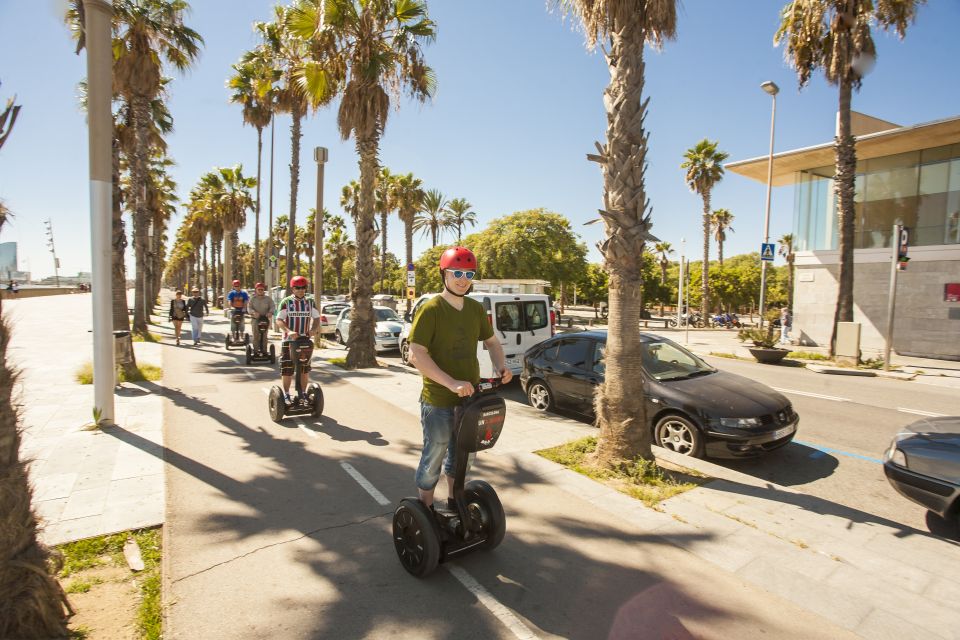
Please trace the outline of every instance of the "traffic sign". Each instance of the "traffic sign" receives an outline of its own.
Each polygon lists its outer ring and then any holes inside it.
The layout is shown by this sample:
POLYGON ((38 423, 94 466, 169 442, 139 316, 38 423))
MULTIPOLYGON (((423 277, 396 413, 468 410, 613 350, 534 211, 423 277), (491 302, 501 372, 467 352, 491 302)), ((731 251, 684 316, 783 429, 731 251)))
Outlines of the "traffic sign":
POLYGON ((412 287, 407 287, 407 299, 412 301, 414 299, 415 295, 415 291, 413 287, 411 286, 412 287))
POLYGON ((413 271, 415 270, 415 266, 414 263, 408 263, 407 267, 407 271, 413 271))
POLYGON ((269 266, 274 269, 277 265, 277 257, 272 255, 273 256, 269 256, 269 266))
POLYGON ((908 256, 909 238, 909 233, 907 227, 901 227, 898 248, 898 257, 901 261, 908 256))
POLYGON ((762 261, 768 261, 772 262, 775 258, 775 243, 762 243, 761 248, 761 252, 760 256, 762 261))
POLYGON ((408 287, 414 287, 416 282, 415 271, 407 271, 407 279, 406 283, 408 287))

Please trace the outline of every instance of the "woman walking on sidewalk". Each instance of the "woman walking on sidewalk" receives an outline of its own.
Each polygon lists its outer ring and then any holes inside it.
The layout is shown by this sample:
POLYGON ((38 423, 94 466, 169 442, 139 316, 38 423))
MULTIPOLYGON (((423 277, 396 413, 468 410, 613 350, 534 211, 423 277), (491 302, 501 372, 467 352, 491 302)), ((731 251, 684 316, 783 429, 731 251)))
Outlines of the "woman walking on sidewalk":
POLYGON ((176 345, 180 345, 180 336, 183 322, 187 316, 187 303, 183 298, 183 293, 180 289, 175 292, 175 298, 171 300, 169 312, 168 316, 173 325, 176 341, 176 345))
POLYGON ((204 315, 209 314, 209 310, 206 300, 200 296, 200 290, 196 287, 192 289, 192 297, 186 301, 186 305, 190 318, 192 335, 194 346, 199 345, 203 323, 204 315))

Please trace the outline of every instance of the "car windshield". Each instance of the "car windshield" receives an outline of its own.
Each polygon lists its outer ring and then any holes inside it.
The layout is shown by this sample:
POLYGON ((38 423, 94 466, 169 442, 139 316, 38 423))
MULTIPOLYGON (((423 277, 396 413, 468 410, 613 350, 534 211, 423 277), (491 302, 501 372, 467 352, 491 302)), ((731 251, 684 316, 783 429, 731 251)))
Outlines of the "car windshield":
POLYGON ((395 321, 399 322, 400 319, 394 311, 390 309, 375 309, 377 321, 395 321))
POLYGON ((659 381, 685 379, 713 373, 717 370, 679 345, 668 340, 661 340, 653 342, 646 342, 641 345, 642 363, 645 370, 654 378, 659 381))

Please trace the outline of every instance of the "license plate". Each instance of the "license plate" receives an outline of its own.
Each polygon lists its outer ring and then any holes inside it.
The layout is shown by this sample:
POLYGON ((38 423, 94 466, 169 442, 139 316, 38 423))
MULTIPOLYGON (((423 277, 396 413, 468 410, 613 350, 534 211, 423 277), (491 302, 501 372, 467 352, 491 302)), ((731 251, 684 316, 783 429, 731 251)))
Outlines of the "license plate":
POLYGON ((794 432, 795 430, 795 426, 790 424, 789 426, 779 429, 771 433, 771 440, 777 440, 782 438, 794 432))
POLYGON ((521 358, 519 356, 515 357, 505 358, 505 366, 511 368, 519 368, 521 365, 521 358))

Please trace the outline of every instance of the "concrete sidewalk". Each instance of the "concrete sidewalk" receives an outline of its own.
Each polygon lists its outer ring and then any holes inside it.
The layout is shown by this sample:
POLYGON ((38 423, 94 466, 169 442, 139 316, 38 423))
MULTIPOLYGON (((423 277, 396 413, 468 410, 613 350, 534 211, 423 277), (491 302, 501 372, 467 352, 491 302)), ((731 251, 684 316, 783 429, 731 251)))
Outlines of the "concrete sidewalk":
MULTIPOLYGON (((509 457, 513 464, 635 526, 639 532, 658 535, 715 567, 731 572, 750 583, 787 600, 865 638, 960 638, 960 613, 955 605, 960 597, 960 545, 862 512, 755 478, 706 461, 691 459, 654 447, 659 459, 700 471, 716 480, 663 502, 656 510, 530 452, 559 442, 597 433, 593 426, 554 415, 546 416, 525 405, 509 402, 506 430, 491 455, 509 457)), ((392 403, 404 411, 420 416, 416 398, 421 381, 414 371, 396 365, 373 371, 347 371, 328 365, 323 369, 392 403)), ((320 352, 323 358, 342 356, 341 349, 320 352)))

